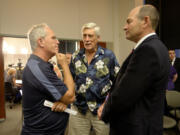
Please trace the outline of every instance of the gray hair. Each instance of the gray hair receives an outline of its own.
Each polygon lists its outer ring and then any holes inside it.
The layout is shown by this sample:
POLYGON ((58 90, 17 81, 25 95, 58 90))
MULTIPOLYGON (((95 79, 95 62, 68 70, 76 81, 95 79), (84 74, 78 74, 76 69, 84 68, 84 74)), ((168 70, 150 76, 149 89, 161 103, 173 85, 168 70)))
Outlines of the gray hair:
POLYGON ((92 22, 91 23, 87 23, 82 26, 81 32, 83 35, 83 31, 86 29, 94 29, 96 35, 99 36, 100 36, 100 27, 96 25, 98 24, 92 22))
POLYGON ((49 26, 45 23, 41 23, 43 24, 39 24, 32 26, 32 29, 31 27, 27 34, 28 39, 31 46, 32 52, 34 51, 37 46, 37 40, 40 38, 45 38, 45 37, 47 33, 46 29, 44 29, 48 27, 49 26))
POLYGON ((145 5, 141 7, 137 16, 138 18, 142 20, 142 18, 143 20, 145 16, 149 16, 150 18, 151 24, 153 29, 156 30, 157 26, 158 26, 159 18, 159 14, 157 10, 154 6, 150 5, 145 5))

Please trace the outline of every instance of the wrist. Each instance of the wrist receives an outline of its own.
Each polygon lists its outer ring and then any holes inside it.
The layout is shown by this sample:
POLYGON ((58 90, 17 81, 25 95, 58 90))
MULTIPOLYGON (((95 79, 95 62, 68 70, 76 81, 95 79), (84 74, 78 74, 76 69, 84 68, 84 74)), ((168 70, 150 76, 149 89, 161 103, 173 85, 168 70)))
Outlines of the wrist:
POLYGON ((68 66, 68 64, 66 63, 62 64, 61 65, 61 66, 63 70, 67 68, 68 66))

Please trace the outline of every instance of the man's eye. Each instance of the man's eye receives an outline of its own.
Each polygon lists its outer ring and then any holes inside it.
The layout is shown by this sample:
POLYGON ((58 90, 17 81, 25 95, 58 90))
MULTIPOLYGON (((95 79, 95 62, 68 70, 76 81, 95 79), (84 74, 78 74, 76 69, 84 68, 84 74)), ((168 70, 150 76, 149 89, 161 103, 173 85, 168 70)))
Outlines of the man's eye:
POLYGON ((129 24, 133 21, 128 19, 127 22, 127 24, 129 24))
POLYGON ((93 35, 89 35, 90 38, 94 36, 93 35))
POLYGON ((94 36, 92 35, 83 35, 84 38, 88 37, 91 38, 94 36))
POLYGON ((52 39, 58 39, 56 37, 52 37, 52 39))

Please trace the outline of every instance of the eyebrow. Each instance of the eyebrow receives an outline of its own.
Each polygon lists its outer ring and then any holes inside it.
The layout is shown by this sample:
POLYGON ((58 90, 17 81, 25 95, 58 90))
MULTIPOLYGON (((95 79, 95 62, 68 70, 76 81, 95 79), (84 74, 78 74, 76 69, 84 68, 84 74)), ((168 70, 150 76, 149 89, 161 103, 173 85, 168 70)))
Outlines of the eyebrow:
POLYGON ((57 37, 56 36, 52 36, 53 39, 57 39, 57 37))
POLYGON ((83 36, 93 36, 93 34, 83 34, 83 36))

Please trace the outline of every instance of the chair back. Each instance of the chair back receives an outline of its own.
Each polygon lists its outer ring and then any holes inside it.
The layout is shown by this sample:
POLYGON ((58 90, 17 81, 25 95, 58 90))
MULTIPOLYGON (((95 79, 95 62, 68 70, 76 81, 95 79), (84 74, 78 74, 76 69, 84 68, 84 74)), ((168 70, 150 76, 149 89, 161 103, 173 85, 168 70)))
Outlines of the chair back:
POLYGON ((176 120, 170 117, 164 115, 163 118, 163 128, 165 128, 166 129, 175 127, 177 123, 176 124, 176 120))
POLYGON ((167 91, 166 93, 166 97, 167 103, 168 105, 174 108, 176 108, 180 107, 180 92, 176 91, 167 91))
POLYGON ((9 82, 5 82, 4 89, 5 87, 5 95, 8 96, 13 96, 14 94, 12 84, 9 82))

